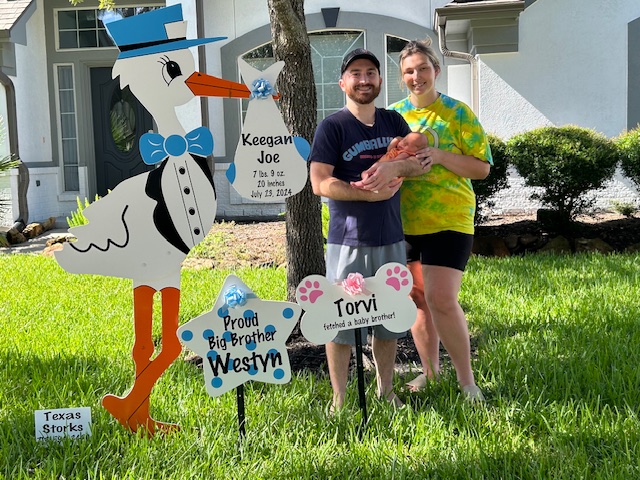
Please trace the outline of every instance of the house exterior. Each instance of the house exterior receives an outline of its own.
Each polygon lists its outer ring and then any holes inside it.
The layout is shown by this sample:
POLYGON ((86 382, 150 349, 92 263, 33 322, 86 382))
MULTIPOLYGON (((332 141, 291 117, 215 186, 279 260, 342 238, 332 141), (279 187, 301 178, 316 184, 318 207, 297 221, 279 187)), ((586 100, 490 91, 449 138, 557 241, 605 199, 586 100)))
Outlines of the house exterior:
MULTIPOLYGON (((640 123, 640 3, 636 0, 609 0, 600 3, 581 0, 495 0, 473 1, 426 0, 422 2, 373 0, 368 2, 306 0, 305 7, 306 23, 310 36, 318 96, 318 120, 343 106, 345 98, 336 83, 343 53, 363 45, 381 58, 384 83, 377 105, 382 107, 405 96, 398 81, 397 54, 407 40, 431 37, 434 47, 442 52, 444 67, 438 81, 438 90, 467 102, 477 113, 486 130, 504 139, 539 126, 573 124, 594 129, 611 138, 640 123)), ((153 127, 153 120, 109 73, 117 54, 103 28, 97 0, 86 0, 75 8, 66 0, 0 0, 0 111, 9 131, 0 150, 17 154, 28 169, 28 188, 20 206, 20 186, 26 184, 25 174, 14 170, 0 184, 12 197, 12 210, 5 212, 1 222, 8 226, 27 211, 31 222, 55 216, 64 227, 64 217, 76 208, 76 200, 106 194, 118 181, 143 170, 134 140, 153 127)), ((236 60, 241 57, 262 70, 272 62, 267 0, 168 0, 167 4, 182 3, 191 36, 229 38, 197 49, 200 70, 230 80, 240 81, 236 60)), ((218 218, 243 219, 274 217, 284 211, 284 203, 266 204, 240 198, 225 177, 240 135, 244 105, 236 99, 195 99, 178 112, 187 130, 204 124, 212 130, 215 141, 213 164, 218 201, 218 218)), ((598 201, 605 209, 609 200, 636 201, 638 192, 620 174, 598 201)), ((160 2, 118 0, 125 15, 166 4, 160 2)), ((505 211, 532 208, 525 195, 503 195, 502 204, 505 211)))

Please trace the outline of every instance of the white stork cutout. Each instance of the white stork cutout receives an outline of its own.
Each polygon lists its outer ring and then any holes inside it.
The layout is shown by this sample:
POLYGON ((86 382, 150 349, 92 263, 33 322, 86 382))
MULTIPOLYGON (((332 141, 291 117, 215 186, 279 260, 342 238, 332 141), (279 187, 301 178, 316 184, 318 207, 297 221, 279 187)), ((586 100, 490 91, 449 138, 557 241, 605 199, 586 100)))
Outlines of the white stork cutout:
POLYGON ((220 40, 225 38, 186 39, 186 23, 183 19, 181 4, 107 23, 106 27, 120 51, 112 73, 113 78, 120 77, 121 87, 129 86, 131 91, 153 116, 160 132, 141 137, 140 149, 146 163, 159 165, 153 171, 135 176, 120 183, 107 195, 83 210, 89 224, 70 229, 77 239, 56 253, 56 260, 67 272, 105 275, 132 279, 134 290, 134 345, 135 383, 124 397, 106 395, 101 403, 121 424, 133 431, 143 428, 150 434, 173 429, 178 425, 156 422, 149 415, 149 398, 156 381, 182 351, 177 337, 181 264, 191 248, 203 240, 213 224, 216 211, 216 197, 211 173, 205 159, 213 151, 213 138, 204 126, 186 134, 174 110, 196 96, 216 96, 248 98, 250 93, 246 86, 195 72, 195 60, 189 47, 220 40), (153 297, 155 292, 161 292, 162 347, 156 355, 152 337, 153 297))

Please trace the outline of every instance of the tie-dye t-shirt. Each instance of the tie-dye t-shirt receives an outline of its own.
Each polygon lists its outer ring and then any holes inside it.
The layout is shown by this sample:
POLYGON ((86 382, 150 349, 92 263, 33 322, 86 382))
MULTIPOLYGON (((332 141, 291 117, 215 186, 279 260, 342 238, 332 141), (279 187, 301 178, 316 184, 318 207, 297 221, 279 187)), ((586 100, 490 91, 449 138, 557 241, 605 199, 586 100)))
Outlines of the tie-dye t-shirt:
MULTIPOLYGON (((474 233, 475 196, 470 179, 459 176, 440 165, 434 165, 430 171, 420 176, 405 178, 401 190, 401 211, 404 233, 410 235, 428 234, 448 230, 469 234, 474 233)), ((475 114, 467 105, 441 93, 435 102, 424 108, 417 108, 412 105, 408 98, 390 105, 389 109, 399 112, 406 120, 412 131, 419 131, 428 137, 430 146, 455 153, 473 156, 492 164, 492 157, 487 137, 475 114)))

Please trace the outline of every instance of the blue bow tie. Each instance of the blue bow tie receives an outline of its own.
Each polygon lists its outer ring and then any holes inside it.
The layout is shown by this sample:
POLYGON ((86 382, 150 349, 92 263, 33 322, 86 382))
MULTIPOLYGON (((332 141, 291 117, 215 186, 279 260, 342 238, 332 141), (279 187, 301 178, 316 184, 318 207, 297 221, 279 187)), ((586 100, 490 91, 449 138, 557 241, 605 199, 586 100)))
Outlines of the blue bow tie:
POLYGON ((179 135, 171 135, 165 139, 161 134, 155 133, 146 133, 141 136, 139 144, 139 148, 144 162, 149 165, 153 165, 160 162, 168 156, 179 156, 187 152, 200 156, 206 157, 213 152, 214 141, 211 132, 205 127, 199 127, 186 134, 184 137, 179 135))

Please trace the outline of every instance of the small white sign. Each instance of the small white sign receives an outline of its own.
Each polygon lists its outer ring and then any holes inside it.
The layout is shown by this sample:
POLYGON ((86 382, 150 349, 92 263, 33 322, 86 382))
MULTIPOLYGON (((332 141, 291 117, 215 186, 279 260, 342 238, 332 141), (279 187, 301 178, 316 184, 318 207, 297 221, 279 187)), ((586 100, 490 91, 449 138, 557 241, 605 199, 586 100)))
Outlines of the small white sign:
POLYGON ((42 440, 47 438, 74 437, 91 434, 91 411, 90 407, 81 407, 77 408, 35 410, 35 424, 36 440, 42 440))

